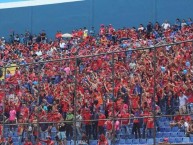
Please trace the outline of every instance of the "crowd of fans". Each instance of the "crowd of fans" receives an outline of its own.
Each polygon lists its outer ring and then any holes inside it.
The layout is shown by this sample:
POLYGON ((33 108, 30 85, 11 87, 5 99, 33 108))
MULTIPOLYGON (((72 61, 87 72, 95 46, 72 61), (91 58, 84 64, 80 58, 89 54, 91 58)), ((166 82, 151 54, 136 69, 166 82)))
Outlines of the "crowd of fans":
MULTIPOLYGON (((28 32, 24 34, 12 34, 8 40, 2 38, 0 42, 0 66, 5 66, 9 67, 13 63, 17 65, 15 72, 11 73, 8 67, 6 70, 5 81, 1 80, 0 95, 1 119, 10 124, 9 131, 17 131, 23 142, 29 145, 31 142, 29 137, 23 137, 25 132, 35 137, 36 144, 40 144, 44 142, 50 145, 54 144, 50 131, 54 126, 58 130, 57 139, 65 144, 66 140, 73 140, 76 134, 78 140, 100 139, 98 144, 108 144, 107 139, 111 139, 113 135, 117 138, 121 128, 125 128, 127 134, 134 135, 135 138, 140 138, 153 137, 153 131, 154 127, 159 128, 154 122, 153 115, 172 114, 177 111, 179 112, 171 123, 171 126, 181 126, 188 122, 186 125, 187 133, 193 133, 192 125, 190 116, 184 117, 181 115, 190 112, 192 107, 188 108, 193 101, 193 43, 189 42, 156 48, 156 51, 151 47, 188 40, 193 40, 193 23, 191 19, 185 20, 176 19, 175 24, 170 24, 167 20, 162 24, 149 22, 146 27, 140 24, 138 28, 124 28, 115 30, 112 25, 101 25, 98 33, 96 33, 94 27, 90 30, 86 28, 73 30, 71 38, 63 38, 62 32, 58 31, 54 39, 48 39, 44 30, 38 35, 33 35, 28 32), (150 47, 149 49, 134 51, 138 48, 145 48, 150 47), (156 55, 156 63, 154 60, 154 52, 156 55), (76 133, 72 128, 76 126, 76 133), (60 61, 53 61, 59 59, 65 59, 60 61), (154 88, 156 89, 154 97, 154 88), (140 117, 146 117, 141 120, 140 117), (36 122, 45 122, 39 124, 36 122), (17 128, 14 127, 16 122, 17 128), (140 128, 143 128, 142 133, 140 128)), ((3 141, 3 126, 1 123, 1 141, 3 141)))

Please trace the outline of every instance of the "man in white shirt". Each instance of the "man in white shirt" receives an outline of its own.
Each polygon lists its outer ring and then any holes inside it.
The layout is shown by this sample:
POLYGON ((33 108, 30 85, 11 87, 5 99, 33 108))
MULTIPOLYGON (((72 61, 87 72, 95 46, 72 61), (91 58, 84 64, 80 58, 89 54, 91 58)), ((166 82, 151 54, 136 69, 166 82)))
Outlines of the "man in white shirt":
POLYGON ((66 44, 64 40, 61 40, 59 45, 60 45, 61 50, 64 50, 66 48, 66 44))
POLYGON ((179 101, 179 110, 180 114, 182 114, 186 113, 186 108, 187 100, 188 100, 187 96, 184 95, 183 92, 180 92, 179 101))
POLYGON ((169 29, 170 27, 170 25, 167 20, 162 24, 162 26, 164 29, 165 30, 169 29))
POLYGON ((37 51, 36 52, 37 57, 38 56, 42 56, 42 52, 43 51, 39 50, 37 51))

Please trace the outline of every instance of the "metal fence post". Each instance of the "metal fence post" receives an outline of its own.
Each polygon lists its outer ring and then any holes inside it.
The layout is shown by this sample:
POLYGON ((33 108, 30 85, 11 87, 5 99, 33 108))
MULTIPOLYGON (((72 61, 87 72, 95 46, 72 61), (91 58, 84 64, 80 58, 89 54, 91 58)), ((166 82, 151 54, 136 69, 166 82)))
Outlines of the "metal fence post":
POLYGON ((4 118, 5 112, 5 106, 6 92, 6 73, 7 67, 3 67, 4 69, 4 80, 3 83, 4 87, 3 91, 4 89, 3 103, 3 129, 1 130, 4 132, 2 132, 4 136, 5 131, 4 127, 5 129, 5 116, 4 118))
POLYGON ((78 62, 77 57, 76 55, 75 60, 75 79, 74 94, 74 124, 73 122, 74 126, 73 124, 74 128, 73 126, 74 132, 74 145, 76 145, 77 138, 76 127, 76 120, 77 122, 76 118, 77 108, 76 109, 77 95, 77 89, 76 91, 77 87, 77 72, 78 74, 77 69, 77 60, 78 62))
POLYGON ((154 145, 156 145, 156 113, 155 108, 156 110, 156 105, 154 104, 156 104, 155 100, 156 96, 156 60, 157 62, 156 57, 156 52, 157 48, 155 46, 153 49, 154 52, 153 57, 154 57, 153 60, 153 67, 154 71, 153 72, 154 76, 153 74, 154 82, 154 86, 153 99, 152 98, 153 102, 153 112, 154 126, 153 135, 154 141, 154 145))
POLYGON ((116 144, 115 143, 115 126, 114 128, 115 120, 115 112, 114 114, 115 110, 115 105, 114 107, 115 101, 114 103, 115 95, 115 91, 114 93, 115 85, 114 78, 115 78, 114 74, 115 70, 114 63, 114 51, 112 54, 112 82, 113 80, 112 84, 113 92, 112 91, 113 95, 113 136, 111 137, 113 137, 112 141, 112 145, 116 144))

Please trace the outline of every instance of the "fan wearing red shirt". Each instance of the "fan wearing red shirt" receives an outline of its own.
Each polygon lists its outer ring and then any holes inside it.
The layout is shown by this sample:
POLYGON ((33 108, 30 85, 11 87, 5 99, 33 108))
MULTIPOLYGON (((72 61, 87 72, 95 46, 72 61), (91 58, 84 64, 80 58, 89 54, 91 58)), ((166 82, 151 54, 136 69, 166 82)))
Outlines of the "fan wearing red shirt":
POLYGON ((97 145, 109 145, 108 142, 109 141, 105 138, 104 134, 100 134, 102 135, 100 137, 97 145))
POLYGON ((24 144, 22 145, 33 145, 31 141, 28 140, 28 138, 26 138, 24 144))
POLYGON ((130 97, 130 100, 132 105, 132 109, 140 108, 139 107, 139 96, 135 95, 134 95, 130 97))
MULTIPOLYGON (((106 137, 109 139, 111 139, 112 130, 113 126, 113 121, 112 120, 108 120, 105 122, 106 130, 106 137)), ((110 116, 109 119, 111 119, 110 116)))
POLYGON ((170 126, 173 127, 177 125, 181 122, 182 118, 182 116, 178 113, 180 112, 176 112, 176 116, 174 116, 174 120, 170 123, 170 126))
POLYGON ((147 123, 148 137, 151 138, 152 138, 154 125, 153 115, 154 114, 150 113, 150 117, 148 118, 147 119, 147 123))
POLYGON ((101 24, 100 31, 99 32, 100 36, 105 35, 105 28, 103 24, 101 24))
POLYGON ((29 108, 26 107, 26 104, 23 104, 20 112, 20 115, 22 115, 24 119, 27 119, 29 115, 29 108))
POLYGON ((4 142, 6 141, 4 137, 1 136, 0 139, 0 144, 6 143, 4 142))
POLYGON ((105 132, 104 128, 105 120, 103 119, 106 119, 105 115, 101 112, 99 112, 98 126, 99 135, 106 133, 105 132))
POLYGON ((186 116, 184 116, 184 120, 188 122, 191 122, 192 119, 190 115, 186 116))
POLYGON ((148 108, 145 108, 143 113, 140 115, 144 117, 143 120, 143 138, 145 138, 146 131, 148 118, 146 117, 150 115, 149 110, 148 108))
POLYGON ((0 136, 2 136, 3 126, 4 125, 0 124, 0 136))
POLYGON ((91 134, 91 122, 86 120, 91 120, 91 114, 89 109, 87 108, 86 107, 85 112, 84 110, 82 117, 83 115, 84 122, 85 124, 86 134, 89 138, 90 140, 91 134))
POLYGON ((120 119, 121 117, 121 126, 125 128, 126 133, 129 133, 129 126, 128 126, 130 123, 130 119, 129 121, 130 114, 125 110, 121 111, 122 112, 118 115, 119 117, 120 119))
POLYGON ((62 120, 62 116, 57 109, 54 113, 53 111, 52 119, 53 117, 54 122, 58 122, 62 120))
POLYGON ((66 113, 68 112, 69 108, 69 104, 68 100, 64 99, 61 101, 62 108, 62 112, 63 118, 66 118, 66 113))
POLYGON ((45 143, 47 144, 45 145, 54 145, 54 141, 52 141, 50 135, 49 137, 48 135, 47 140, 41 140, 41 139, 39 140, 45 143))
POLYGON ((141 138, 140 127, 140 123, 139 119, 140 115, 141 114, 139 109, 137 108, 132 110, 133 112, 132 116, 134 117, 132 131, 133 136, 135 133, 135 139, 140 138, 141 138))
POLYGON ((35 145, 42 145, 42 144, 39 139, 36 139, 36 141, 35 145))

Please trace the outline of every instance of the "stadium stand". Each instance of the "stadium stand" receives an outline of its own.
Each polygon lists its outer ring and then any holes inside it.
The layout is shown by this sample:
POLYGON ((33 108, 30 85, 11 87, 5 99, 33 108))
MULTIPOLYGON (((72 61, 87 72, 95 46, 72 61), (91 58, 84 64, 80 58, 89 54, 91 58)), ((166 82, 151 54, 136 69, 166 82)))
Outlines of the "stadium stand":
POLYGON ((107 26, 102 24, 98 34, 93 28, 89 31, 85 28, 72 31, 72 34, 64 34, 61 32, 57 32, 54 40, 48 39, 44 30, 38 35, 33 35, 29 32, 20 35, 16 34, 11 35, 9 39, 2 38, 0 42, 0 51, 1 55, 0 65, 5 73, 1 79, 0 94, 0 107, 1 119, 0 132, 1 138, 0 143, 9 143, 15 145, 39 145, 43 144, 52 145, 62 144, 69 145, 78 144, 87 145, 107 145, 114 144, 118 145, 141 144, 154 144, 154 137, 157 144, 193 144, 193 124, 192 120, 193 86, 193 23, 191 19, 181 21, 177 19, 175 24, 171 24, 166 20, 162 25, 157 22, 153 25, 151 22, 145 27, 141 24, 138 28, 124 28, 115 30, 111 24, 107 26), (166 45, 172 43, 172 45, 166 45))

